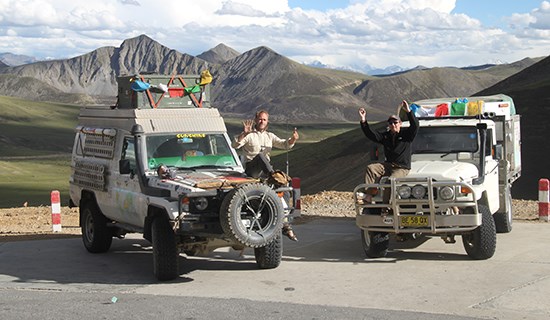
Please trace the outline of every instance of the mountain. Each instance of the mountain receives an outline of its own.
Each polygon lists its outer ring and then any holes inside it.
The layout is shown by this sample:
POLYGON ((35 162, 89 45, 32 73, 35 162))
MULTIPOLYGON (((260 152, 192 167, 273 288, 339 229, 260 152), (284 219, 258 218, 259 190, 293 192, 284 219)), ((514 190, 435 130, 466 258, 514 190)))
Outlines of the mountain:
POLYGON ((364 79, 365 75, 354 73, 334 70, 313 68, 302 65, 283 56, 266 47, 260 47, 244 53, 233 59, 226 62, 220 67, 213 89, 213 99, 215 106, 227 114, 250 115, 253 110, 262 109, 269 110, 273 119, 291 119, 305 122, 312 121, 323 121, 327 119, 347 121, 362 103, 351 91, 364 79))
POLYGON ((15 66, 32 63, 37 62, 36 58, 24 55, 20 55, 9 53, 0 53, 0 62, 1 62, 9 66, 15 66))
POLYGON ((220 44, 215 47, 198 55, 197 58, 199 58, 209 62, 213 64, 222 64, 227 61, 232 59, 240 55, 239 52, 223 44, 220 44))
POLYGON ((13 97, 24 96, 29 96, 29 93, 41 98, 34 101, 44 100, 49 101, 55 101, 63 103, 79 104, 79 105, 95 103, 88 95, 82 94, 70 93, 66 93, 37 79, 32 77, 18 76, 7 74, 0 74, 0 92, 7 91, 9 90, 13 97))
MULTIPOLYGON (((522 155, 522 175, 513 185, 512 192, 514 198, 536 200, 538 195, 538 179, 543 178, 550 178, 550 170, 547 164, 550 154, 550 144, 544 119, 550 118, 550 60, 548 56, 520 72, 505 79, 484 90, 478 92, 474 95, 489 95, 501 93, 511 96, 514 100, 517 112, 521 115, 522 155)), ((365 138, 361 130, 357 129, 291 151, 288 155, 284 154, 271 158, 275 168, 284 168, 288 157, 290 165, 290 175, 300 177, 302 181, 302 192, 307 195, 325 190, 352 191, 355 186, 363 182, 366 166, 370 159, 370 155, 373 145, 369 140, 365 138)))
POLYGON ((355 94, 359 96, 370 106, 379 106, 385 110, 387 114, 395 112, 395 108, 398 106, 402 99, 413 100, 442 97, 459 97, 468 96, 483 89, 493 85, 505 78, 523 69, 523 64, 516 65, 497 66, 498 70, 489 69, 483 70, 465 70, 450 67, 442 68, 422 69, 420 68, 402 73, 393 75, 380 77, 373 80, 368 80, 363 83, 355 90, 355 94))
POLYGON ((550 168, 546 165, 550 156, 550 141, 548 137, 548 132, 544 119, 550 119, 550 63, 550 57, 548 57, 512 76, 478 93, 480 95, 488 95, 498 93, 503 93, 511 96, 514 100, 516 110, 521 116, 522 152, 522 175, 514 184, 512 190, 514 197, 536 200, 538 193, 538 179, 543 178, 550 178, 550 168))
POLYGON ((305 65, 317 68, 323 68, 340 70, 363 73, 369 75, 387 75, 409 70, 395 65, 389 66, 385 68, 376 68, 369 65, 361 65, 353 64, 348 67, 343 67, 339 66, 327 65, 317 60, 313 62, 305 65))
MULTIPOLYGON (((335 122, 356 121, 358 107, 365 106, 368 110, 370 120, 381 120, 391 113, 401 99, 414 100, 427 97, 450 96, 467 96, 494 84, 519 71, 527 65, 528 61, 521 65, 501 65, 481 70, 464 70, 457 68, 437 68, 411 71, 385 76, 375 77, 355 72, 309 67, 289 59, 266 47, 258 47, 241 54, 222 44, 196 57, 166 47, 144 35, 122 41, 121 47, 103 47, 86 54, 66 60, 43 61, 20 66, 0 68, 0 74, 9 74, 19 77, 32 77, 47 85, 64 93, 87 95, 98 103, 113 104, 116 100, 118 76, 139 73, 186 74, 197 74, 208 68, 215 79, 211 82, 212 104, 225 114, 241 117, 247 117, 260 108, 268 110, 274 119, 297 122, 335 122)), ((22 91, 8 84, 0 85, 0 95, 14 95, 25 99, 49 101, 56 95, 41 96, 38 92, 50 90, 22 91)))
POLYGON ((203 60, 165 47, 145 35, 141 36, 124 41, 119 48, 111 47, 103 47, 86 54, 69 59, 63 60, 44 61, 26 65, 1 69, 0 73, 8 73, 26 77, 33 77, 54 87, 66 93, 81 93, 93 96, 106 96, 115 97, 117 93, 116 76, 146 72, 170 74, 184 70, 189 73, 199 73, 208 63, 203 60))

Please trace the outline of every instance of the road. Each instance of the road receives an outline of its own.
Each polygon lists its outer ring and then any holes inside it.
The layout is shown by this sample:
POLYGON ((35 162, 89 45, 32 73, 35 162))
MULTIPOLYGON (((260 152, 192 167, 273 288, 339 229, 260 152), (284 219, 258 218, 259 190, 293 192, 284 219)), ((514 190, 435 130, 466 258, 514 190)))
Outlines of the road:
POLYGON ((152 274, 152 256, 150 244, 136 235, 114 241, 111 251, 105 254, 88 254, 79 238, 0 243, 0 319, 33 319, 38 316, 43 319, 98 319, 102 318, 141 319, 446 319, 550 319, 550 305, 547 300, 550 295, 550 225, 543 223, 515 223, 511 234, 499 234, 495 257, 485 261, 474 261, 467 258, 459 238, 456 244, 445 244, 439 239, 430 239, 416 248, 407 248, 404 243, 392 243, 393 249, 385 259, 367 260, 361 248, 359 230, 351 219, 325 219, 294 226, 301 240, 297 243, 284 239, 284 262, 274 270, 257 270, 251 249, 241 258, 236 250, 219 250, 207 257, 181 257, 180 276, 176 281, 157 283, 152 274))

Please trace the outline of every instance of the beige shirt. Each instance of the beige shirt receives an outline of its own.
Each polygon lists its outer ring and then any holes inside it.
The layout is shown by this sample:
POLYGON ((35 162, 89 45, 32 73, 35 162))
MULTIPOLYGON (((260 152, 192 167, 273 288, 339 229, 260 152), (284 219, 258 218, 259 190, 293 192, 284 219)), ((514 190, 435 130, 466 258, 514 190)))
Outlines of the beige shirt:
POLYGON ((240 149, 243 156, 244 155, 247 161, 252 160, 255 156, 261 152, 265 154, 268 159, 270 159, 270 153, 273 147, 281 149, 288 149, 292 148, 295 144, 289 144, 288 139, 282 139, 270 132, 266 131, 261 132, 257 131, 252 131, 247 135, 239 142, 237 141, 238 135, 235 140, 231 145, 236 149, 240 149))

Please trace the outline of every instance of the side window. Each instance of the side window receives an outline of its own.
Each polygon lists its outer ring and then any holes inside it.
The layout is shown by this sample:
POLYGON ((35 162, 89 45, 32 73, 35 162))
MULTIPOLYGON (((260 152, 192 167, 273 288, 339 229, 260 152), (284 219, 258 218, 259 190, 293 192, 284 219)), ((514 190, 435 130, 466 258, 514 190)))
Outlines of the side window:
POLYGON ((76 134, 75 151, 76 155, 81 156, 83 155, 84 144, 85 138, 85 134, 80 132, 76 134))
POLYGON ((130 170, 135 173, 136 165, 136 159, 135 155, 134 138, 132 137, 125 137, 124 140, 122 149, 121 160, 128 160, 130 165, 130 170))

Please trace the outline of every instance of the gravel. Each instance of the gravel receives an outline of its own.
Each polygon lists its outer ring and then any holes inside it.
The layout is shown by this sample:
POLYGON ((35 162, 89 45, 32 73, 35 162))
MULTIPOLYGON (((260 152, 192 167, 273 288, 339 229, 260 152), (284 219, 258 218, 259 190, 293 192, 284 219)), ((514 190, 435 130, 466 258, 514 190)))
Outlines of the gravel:
MULTIPOLYGON (((78 208, 61 207, 61 216, 62 231, 54 233, 52 229, 51 209, 49 205, 39 207, 20 207, 4 209, 0 209, 0 242, 5 241, 50 238, 76 236, 80 236, 79 217, 78 208)), ((352 192, 324 191, 313 195, 303 195, 301 199, 302 207, 302 216, 294 220, 295 224, 304 223, 312 219, 325 218, 355 218, 355 213, 352 192)), ((518 200, 514 199, 512 204, 514 212, 513 217, 514 221, 531 222, 540 222, 538 215, 538 202, 529 200, 518 200)))

